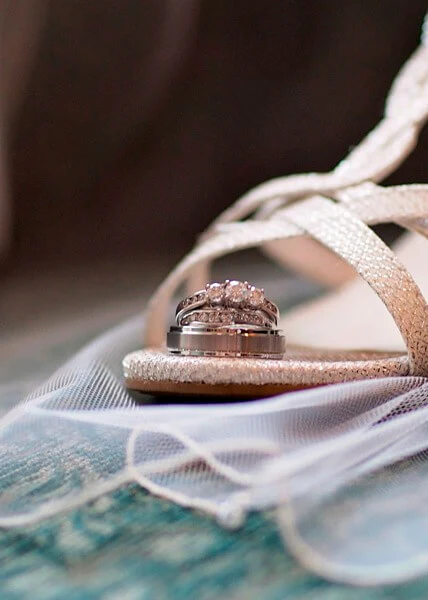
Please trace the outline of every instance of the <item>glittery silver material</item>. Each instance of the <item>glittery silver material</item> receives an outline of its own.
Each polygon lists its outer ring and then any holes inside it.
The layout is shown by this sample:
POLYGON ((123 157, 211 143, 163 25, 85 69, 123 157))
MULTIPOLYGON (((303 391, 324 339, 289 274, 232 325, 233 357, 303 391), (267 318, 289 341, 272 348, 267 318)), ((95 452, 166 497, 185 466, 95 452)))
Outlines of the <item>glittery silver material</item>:
POLYGON ((379 296, 393 317, 406 343, 409 355, 410 374, 428 375, 428 314, 427 305, 418 287, 408 272, 382 240, 360 220, 345 208, 329 200, 319 197, 289 208, 287 216, 289 220, 305 229, 308 234, 351 264, 379 296))
POLYGON ((407 356, 392 353, 348 352, 317 352, 309 349, 288 347, 285 359, 272 361, 263 359, 187 357, 174 356, 165 351, 154 349, 140 350, 127 355, 123 362, 125 378, 131 380, 141 379, 156 382, 187 382, 213 384, 237 384, 250 383, 255 385, 282 384, 293 386, 311 386, 371 378, 380 378, 391 374, 398 375, 408 375, 409 365, 407 356))

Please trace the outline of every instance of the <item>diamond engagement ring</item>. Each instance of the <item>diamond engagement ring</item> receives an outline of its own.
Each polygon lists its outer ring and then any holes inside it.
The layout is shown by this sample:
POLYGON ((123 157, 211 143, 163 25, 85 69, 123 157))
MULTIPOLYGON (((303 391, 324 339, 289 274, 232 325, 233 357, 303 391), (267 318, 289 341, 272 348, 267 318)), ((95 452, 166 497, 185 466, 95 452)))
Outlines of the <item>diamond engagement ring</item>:
POLYGON ((185 298, 178 304, 176 312, 176 326, 171 327, 167 335, 167 347, 171 353, 186 356, 203 356, 226 357, 282 358, 285 351, 285 337, 277 328, 279 313, 278 307, 264 296, 264 290, 248 283, 234 280, 227 280, 223 283, 209 283, 205 288, 185 298))
POLYGON ((268 326, 277 326, 279 311, 278 307, 265 297, 264 290, 248 283, 234 280, 227 280, 223 283, 208 283, 205 288, 187 297, 178 304, 176 312, 176 321, 179 326, 189 324, 194 318, 189 319, 190 315, 198 309, 199 316, 208 318, 208 322, 214 322, 217 314, 227 324, 233 323, 236 316, 238 318, 237 323, 246 323, 242 320, 247 316, 256 318, 247 323, 268 326))

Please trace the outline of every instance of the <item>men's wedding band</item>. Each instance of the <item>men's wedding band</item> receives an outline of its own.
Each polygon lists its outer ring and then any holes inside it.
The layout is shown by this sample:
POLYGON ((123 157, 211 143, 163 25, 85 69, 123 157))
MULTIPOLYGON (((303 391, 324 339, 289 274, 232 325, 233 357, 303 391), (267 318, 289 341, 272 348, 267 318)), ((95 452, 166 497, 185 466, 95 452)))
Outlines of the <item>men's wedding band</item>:
POLYGON ((265 329, 254 329, 224 328, 220 330, 216 328, 188 327, 190 326, 181 327, 173 326, 167 334, 167 346, 170 353, 186 356, 235 357, 259 358, 282 359, 285 351, 285 338, 279 330, 265 329))

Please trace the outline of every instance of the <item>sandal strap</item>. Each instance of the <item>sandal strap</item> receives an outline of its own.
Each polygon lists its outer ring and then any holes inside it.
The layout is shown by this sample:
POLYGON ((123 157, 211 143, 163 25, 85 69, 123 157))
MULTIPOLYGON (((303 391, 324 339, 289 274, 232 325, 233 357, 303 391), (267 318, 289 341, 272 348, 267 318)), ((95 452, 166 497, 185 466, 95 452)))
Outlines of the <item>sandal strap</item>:
MULTIPOLYGON (((424 214, 428 192, 428 184, 419 184, 392 186, 385 188, 369 182, 343 190, 336 194, 335 198, 358 216, 361 220, 370 225, 379 223, 390 222, 428 237, 428 220, 420 217, 424 214)), ((294 267, 298 266, 297 272, 310 277, 306 264, 310 255, 310 271, 317 269, 317 280, 323 282, 335 280, 336 285, 342 284, 356 274, 349 264, 339 260, 336 254, 326 249, 314 245, 314 240, 306 237, 300 237, 295 239, 284 248, 283 240, 266 243, 263 247, 269 246, 271 259, 276 252, 275 248, 279 247, 277 258, 277 263, 287 266, 292 262, 294 267), (291 255, 291 262, 287 259, 291 255)), ((210 265, 208 261, 196 266, 191 275, 188 282, 189 293, 204 286, 210 278, 210 265)), ((286 206, 276 211, 270 218, 286 219, 290 207, 286 206)), ((225 224, 216 226, 224 228, 225 224)))
MULTIPOLYGON (((424 189, 428 194, 428 187, 422 184, 410 186, 406 185, 384 188, 369 181, 335 193, 334 198, 346 206, 368 224, 373 224, 372 216, 389 214, 388 221, 417 232, 428 237, 428 221, 420 218, 421 209, 417 202, 412 204, 414 212, 404 219, 400 219, 400 195, 403 203, 407 203, 414 193, 420 199, 424 189), (398 210, 397 216, 392 210, 398 210)), ((292 268, 299 273, 326 285, 336 287, 343 284, 354 276, 354 272, 348 264, 338 260, 338 256, 325 248, 317 248, 314 253, 314 241, 309 238, 298 238, 284 248, 284 242, 275 242, 268 244, 268 254, 279 263, 292 268)), ((275 214, 278 218, 287 213, 287 207, 277 210, 275 214)), ((205 282, 209 277, 207 265, 204 272, 205 282)))
MULTIPOLYGON (((291 206, 288 212, 287 219, 300 227, 314 239, 347 261, 378 295, 392 316, 406 344, 409 359, 410 375, 428 375, 428 306, 419 288, 409 273, 385 243, 359 218, 346 208, 325 198, 319 197, 310 200, 301 205, 291 206)), ((366 221, 378 222, 382 211, 379 204, 373 203, 367 206, 371 210, 366 216, 366 221)), ((399 194, 397 204, 404 201, 399 194)), ((361 205, 357 208, 363 213, 361 205)), ((399 212, 396 205, 395 210, 399 212)))
POLYGON ((170 301, 178 286, 185 282, 195 267, 235 251, 258 246, 270 241, 289 239, 307 235, 318 241, 349 263, 371 286, 378 294, 393 317, 408 348, 411 374, 428 374, 427 347, 427 307, 419 288, 392 252, 363 221, 373 224, 390 221, 391 215, 404 222, 409 219, 428 216, 428 186, 405 186, 401 188, 388 188, 383 192, 362 202, 355 202, 355 212, 326 198, 318 197, 291 206, 284 212, 267 221, 250 220, 245 222, 218 225, 217 233, 196 246, 192 252, 180 262, 159 288, 149 303, 146 331, 146 345, 163 345, 170 301))
MULTIPOLYGON (((428 46, 427 41, 423 35, 422 43, 399 72, 393 83, 385 105, 384 117, 377 127, 330 173, 313 173, 276 178, 258 186, 243 196, 215 220, 204 235, 210 235, 219 224, 242 219, 258 209, 260 218, 265 218, 282 206, 319 194, 337 198, 342 191, 368 181, 379 182, 395 170, 412 151, 416 145, 418 135, 428 117, 428 46)), ((350 275, 350 271, 345 269, 331 281, 331 268, 335 260, 325 252, 310 264, 301 262, 302 246, 306 244, 305 240, 299 240, 296 244, 295 252, 291 252, 289 246, 284 253, 281 244, 269 244, 264 248, 268 255, 280 264, 293 268, 326 285, 336 285, 344 282, 350 275)), ((204 270, 200 269, 195 274, 194 283, 199 282, 207 273, 208 264, 204 270)))
POLYGON ((332 195, 336 192, 367 181, 378 182, 393 172, 414 149, 418 134, 428 118, 428 41, 422 38, 422 43, 399 71, 392 85, 386 101, 384 117, 376 127, 336 167, 331 173, 308 173, 275 178, 262 183, 245 194, 216 218, 207 231, 212 231, 219 224, 242 219, 272 201, 274 210, 282 205, 317 194, 332 195))
MULTIPOLYGON (((197 288, 209 279, 208 271, 211 261, 218 257, 243 248, 262 246, 269 250, 269 244, 280 240, 309 237, 319 242, 358 271, 378 294, 394 318, 408 347, 410 368, 411 373, 428 375, 428 367, 424 365, 427 348, 427 307, 419 288, 391 251, 366 224, 392 221, 425 234, 428 229, 428 214, 426 186, 404 186, 400 189, 389 188, 384 192, 373 188, 373 182, 378 182, 392 172, 415 147, 419 131, 428 118, 428 44, 424 37, 421 45, 399 73, 388 96, 383 121, 330 173, 314 173, 275 179, 255 188, 217 218, 191 253, 181 261, 156 292, 149 303, 146 331, 146 342, 150 345, 162 345, 170 300, 179 285, 186 280, 197 288), (244 222, 235 222, 255 212, 255 218, 244 222), (320 194, 329 196, 338 202, 317 196, 320 194), (317 207, 320 211, 313 216, 310 211, 317 207), (281 208, 290 204, 289 210, 281 208)), ((293 257, 281 251, 276 258, 280 264, 293 264, 293 257)), ((327 258, 320 271, 324 274, 332 267, 327 258)))

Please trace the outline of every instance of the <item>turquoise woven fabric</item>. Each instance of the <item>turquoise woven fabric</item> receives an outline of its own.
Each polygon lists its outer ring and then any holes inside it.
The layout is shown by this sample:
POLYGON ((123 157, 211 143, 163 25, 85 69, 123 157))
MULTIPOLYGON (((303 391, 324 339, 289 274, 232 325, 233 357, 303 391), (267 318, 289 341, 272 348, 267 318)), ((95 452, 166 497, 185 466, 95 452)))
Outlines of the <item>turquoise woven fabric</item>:
POLYGON ((249 599, 284 600, 298 599, 313 600, 354 600, 363 598, 369 600, 399 600, 426 599, 428 595, 428 579, 421 579, 406 585, 385 588, 361 589, 333 584, 322 580, 306 572, 285 551, 271 514, 253 514, 241 530, 232 532, 223 529, 210 519, 153 497, 133 485, 119 490, 69 514, 54 518, 32 527, 0 532, 0 600, 89 600, 103 598, 110 600, 164 599, 208 600, 220 598, 231 600, 249 599))

